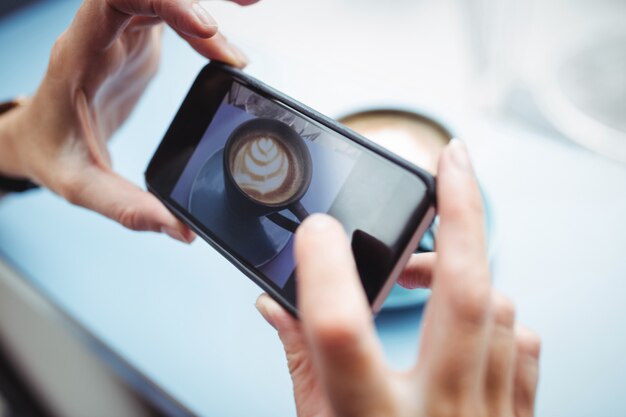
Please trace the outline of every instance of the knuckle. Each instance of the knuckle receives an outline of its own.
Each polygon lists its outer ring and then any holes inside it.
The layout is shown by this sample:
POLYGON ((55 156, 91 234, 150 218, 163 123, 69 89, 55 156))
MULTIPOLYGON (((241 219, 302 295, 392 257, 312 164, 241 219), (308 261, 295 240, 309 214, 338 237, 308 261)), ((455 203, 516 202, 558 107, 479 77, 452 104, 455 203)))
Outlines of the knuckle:
POLYGON ((155 0, 151 2, 150 2, 152 14, 160 16, 163 16, 163 12, 167 6, 168 0, 155 0))
POLYGON ((531 356, 538 359, 540 355, 542 342, 540 336, 535 332, 529 329, 525 328, 518 328, 516 331, 516 340, 517 350, 521 353, 531 356))
POLYGON ((514 407, 515 409, 515 417, 534 417, 535 413, 534 412, 534 408, 533 399, 523 395, 520 397, 518 393, 514 407))
POLYGON ((140 218, 140 214, 136 208, 131 206, 125 206, 120 208, 116 217, 119 223, 125 227, 129 229, 137 231, 142 230, 140 218))
POLYGON ((438 276, 437 281, 445 281, 445 285, 448 299, 451 307, 463 321, 475 322, 477 324, 484 324, 491 313, 492 305, 492 290, 490 282, 490 273, 488 265, 484 262, 474 262, 460 257, 456 259, 448 259, 447 262, 440 264, 437 271, 438 276))
POLYGON ((67 35, 67 31, 63 31, 57 38, 53 44, 52 48, 51 49, 51 57, 53 58, 57 58, 59 54, 63 49, 66 41, 67 35))
POLYGON ((506 399, 508 400, 503 401, 499 404, 491 406, 488 413, 486 415, 490 416, 505 417, 515 417, 514 411, 512 409, 513 405, 511 403, 510 399, 506 399))
POLYGON ((288 352, 286 353, 289 372, 292 377, 298 377, 308 375, 311 371, 311 363, 303 352, 304 351, 297 351, 295 352, 288 352))
POLYGON ((514 389, 514 403, 513 405, 516 417, 532 417, 534 414, 538 377, 538 373, 535 368, 534 372, 531 368, 521 371, 525 374, 522 378, 518 377, 514 389))
POLYGON ((82 201, 81 196, 83 192, 83 185, 82 181, 79 176, 71 173, 64 173, 59 177, 56 185, 55 186, 57 193, 66 200, 72 204, 77 205, 81 205, 82 201))
POLYGON ((516 312, 515 304, 513 302, 510 298, 496 291, 493 291, 492 298, 492 306, 493 310, 494 320, 497 325, 503 326, 508 328, 513 326, 515 322, 516 312))
POLYGON ((48 72, 54 74, 58 73, 63 68, 64 64, 63 53, 66 48, 67 38, 68 36, 67 31, 64 31, 55 41, 52 46, 50 56, 48 68, 48 72))
POLYGON ((176 14, 176 10, 180 8, 180 3, 176 0, 156 0, 153 4, 153 9, 156 15, 163 17, 175 15, 176 19, 175 24, 180 24, 181 17, 176 14))
POLYGON ((490 302, 488 292, 488 290, 481 288, 472 288, 455 299, 454 305, 459 315, 461 315, 465 320, 479 325, 484 323, 487 319, 490 308, 490 302))
POLYGON ((335 317, 326 314, 317 318, 312 321, 312 330, 319 345, 324 351, 340 355, 345 352, 350 352, 359 341, 360 334, 360 330, 355 323, 356 322, 347 318, 335 317))
POLYGON ((451 306, 463 320, 478 325, 484 324, 487 320, 491 311, 491 289, 488 284, 478 283, 467 288, 457 289, 452 295, 451 306))
POLYGON ((471 400, 444 398, 440 398, 428 401, 425 415, 432 417, 487 417, 486 408, 477 401, 471 400))

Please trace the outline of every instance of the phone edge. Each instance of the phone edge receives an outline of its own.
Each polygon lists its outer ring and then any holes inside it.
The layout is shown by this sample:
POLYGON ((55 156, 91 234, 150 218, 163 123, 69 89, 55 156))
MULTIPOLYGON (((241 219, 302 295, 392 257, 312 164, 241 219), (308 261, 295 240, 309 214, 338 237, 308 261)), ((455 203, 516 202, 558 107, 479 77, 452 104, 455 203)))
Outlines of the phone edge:
MULTIPOLYGON (((217 61, 212 61, 205 65, 197 75, 191 88, 208 72, 216 69, 227 72, 266 94, 274 97, 305 116, 342 135, 403 168, 419 178, 425 184, 427 205, 423 217, 395 266, 371 305, 374 314, 378 313, 405 265, 417 246, 421 238, 431 224, 436 214, 436 179, 428 172, 393 153, 333 119, 309 107, 274 88, 251 76, 239 69, 217 61)), ((150 169, 155 155, 159 152, 163 139, 160 142, 144 173, 144 179, 149 192, 156 196, 165 206, 245 275, 263 290, 267 292, 293 316, 298 317, 297 307, 293 305, 236 257, 227 251, 217 242, 194 225, 193 221, 157 192, 150 184, 148 180, 148 173, 150 169)), ((185 96, 186 100, 190 92, 185 96)))
POLYGON ((414 252, 414 250, 418 245, 422 237, 431 225, 435 217, 436 213, 434 206, 430 206, 425 215, 422 221, 411 238, 408 245, 389 275, 389 276, 373 302, 371 307, 374 315, 378 314, 381 310, 384 303, 404 268, 408 262, 410 257, 414 252))
POLYGON ((297 309, 276 290, 269 285, 252 271, 242 262, 235 256, 226 250, 217 242, 195 225, 192 219, 188 218, 186 214, 170 203, 167 199, 162 197, 151 185, 147 183, 148 191, 152 194, 184 223, 221 255, 225 258, 241 272, 250 279, 264 291, 268 293, 292 315, 298 317, 297 309))
POLYGON ((434 176, 421 168, 363 136, 350 128, 289 96, 253 77, 242 70, 220 62, 214 61, 209 63, 201 70, 201 74, 205 71, 209 71, 214 67, 227 72, 246 81, 256 88, 283 101, 289 106, 306 116, 323 125, 333 130, 380 155, 405 169, 411 173, 417 176, 425 183, 428 196, 430 199, 431 205, 436 207, 435 190, 436 189, 434 176))

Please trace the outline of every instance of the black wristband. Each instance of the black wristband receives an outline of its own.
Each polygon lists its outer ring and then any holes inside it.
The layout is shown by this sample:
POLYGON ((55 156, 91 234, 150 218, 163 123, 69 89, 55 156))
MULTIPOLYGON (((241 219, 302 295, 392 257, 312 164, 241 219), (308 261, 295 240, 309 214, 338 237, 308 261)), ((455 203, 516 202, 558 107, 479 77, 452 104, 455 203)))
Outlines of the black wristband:
MULTIPOLYGON (((26 179, 22 179, 6 177, 0 175, 0 193, 5 192, 22 192, 27 191, 33 189, 39 188, 36 184, 26 179)), ((20 105, 20 101, 16 100, 5 102, 0 103, 0 115, 11 110, 20 105)))
POLYGON ((29 180, 23 179, 7 178, 9 177, 0 176, 0 193, 5 192, 9 193, 22 192, 34 189, 39 188, 39 186, 29 180))

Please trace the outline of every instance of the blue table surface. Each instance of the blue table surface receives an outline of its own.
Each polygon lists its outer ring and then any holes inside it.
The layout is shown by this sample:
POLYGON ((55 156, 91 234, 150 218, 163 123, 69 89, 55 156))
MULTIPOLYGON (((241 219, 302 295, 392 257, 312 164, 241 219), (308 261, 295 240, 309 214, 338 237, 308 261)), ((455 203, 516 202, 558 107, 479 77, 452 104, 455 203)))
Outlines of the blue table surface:
MULTIPOLYGON (((433 56, 432 66, 399 68, 391 80, 378 77, 385 65, 371 62, 366 45, 357 45, 350 60, 343 58, 346 45, 338 21, 349 16, 356 32, 374 42, 388 42, 386 35, 374 34, 364 26, 376 18, 389 18, 371 2, 361 9, 362 24, 353 13, 358 4, 304 1, 268 0, 245 11, 221 2, 210 3, 223 26, 253 57, 252 73, 310 105, 335 116, 352 108, 395 98, 413 107, 427 106, 451 120, 467 139, 481 180, 493 204, 497 234, 493 264, 495 285, 516 300, 519 318, 540 332, 544 340, 538 416, 626 416, 623 388, 626 383, 626 330, 624 325, 626 284, 626 168, 591 154, 551 134, 533 132, 504 121, 479 122, 463 113, 454 98, 462 84, 460 54, 433 56), (425 77, 440 73, 444 66, 451 81, 421 82, 410 74, 421 71, 425 77), (326 33, 317 35, 312 25, 327 16, 326 33), (351 69, 331 72, 321 62, 334 59, 338 67, 351 69), (291 14, 311 14, 297 23, 283 17, 291 14), (306 45, 308 55, 297 54, 294 45, 306 45), (336 93, 331 81, 346 87, 343 95, 336 93), (368 61, 368 70, 356 72, 351 70, 368 61), (281 33, 289 33, 283 44, 276 41, 281 33), (275 31, 262 30, 270 22, 275 31)), ((133 233, 93 213, 72 206, 45 190, 7 198, 0 203, 0 251, 45 293, 132 364, 190 408, 201 415, 284 416, 295 414, 283 350, 274 332, 257 313, 253 304, 260 290, 201 240, 187 246, 153 233, 133 233)), ((140 185, 144 169, 195 75, 205 61, 169 31, 165 33, 162 68, 134 113, 111 144, 115 169, 140 185)), ((45 69, 50 46, 70 21, 80 2, 74 0, 38 2, 0 21, 0 97, 33 92, 45 69)), ((396 368, 408 367, 416 358, 422 309, 380 315, 376 323, 389 361, 396 368)), ((396 31, 413 27, 408 17, 402 15, 388 36, 410 36, 396 31)), ((441 1, 429 15, 436 21, 453 6, 441 1)), ((449 29, 441 38, 441 48, 457 45, 449 29)), ((390 43, 379 52, 395 54, 404 47, 390 43)))

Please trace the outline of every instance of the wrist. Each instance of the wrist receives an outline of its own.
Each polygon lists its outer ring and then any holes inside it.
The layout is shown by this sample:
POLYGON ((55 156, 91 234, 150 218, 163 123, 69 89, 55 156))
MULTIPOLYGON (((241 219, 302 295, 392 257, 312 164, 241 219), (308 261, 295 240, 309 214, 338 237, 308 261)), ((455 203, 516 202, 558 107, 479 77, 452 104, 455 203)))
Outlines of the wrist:
POLYGON ((25 174, 24 170, 20 168, 21 164, 18 156, 16 139, 20 132, 16 127, 16 121, 21 109, 20 108, 26 104, 26 99, 19 99, 8 102, 0 103, 0 148, 2 152, 0 155, 0 198, 11 192, 23 192, 37 187, 25 174))
POLYGON ((19 120, 27 103, 26 99, 18 99, 0 104, 0 175, 11 178, 22 179, 29 178, 22 166, 21 158, 19 157, 18 142, 20 134, 18 126, 20 124, 19 120))
POLYGON ((49 105, 50 100, 40 97, 39 91, 33 98, 22 98, 15 100, 11 109, 0 114, 0 176, 10 179, 31 181, 40 185, 51 187, 49 183, 54 176, 49 176, 54 161, 58 159, 59 145, 64 142, 62 135, 66 129, 60 129, 59 126, 65 126, 54 111, 54 107, 49 105))

